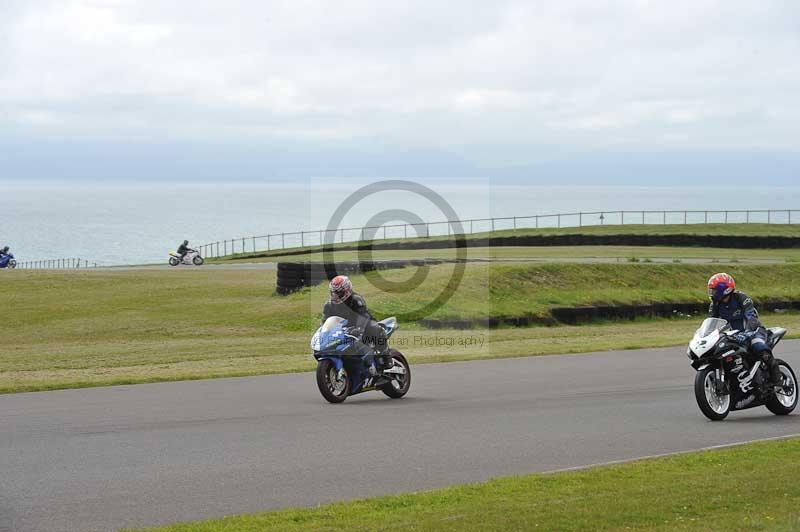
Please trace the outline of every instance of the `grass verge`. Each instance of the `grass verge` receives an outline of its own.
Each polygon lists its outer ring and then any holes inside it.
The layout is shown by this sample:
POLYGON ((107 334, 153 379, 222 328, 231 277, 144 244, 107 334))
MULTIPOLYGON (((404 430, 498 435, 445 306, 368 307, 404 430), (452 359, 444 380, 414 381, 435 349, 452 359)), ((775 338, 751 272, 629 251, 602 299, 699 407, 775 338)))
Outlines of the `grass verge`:
MULTIPOLYGON (((78 387, 305 371, 314 368, 308 345, 327 292, 323 285, 285 297, 274 295, 275 271, 186 269, 163 271, 138 270, 66 272, 12 272, 4 278, 4 295, 9 311, 0 323, 0 335, 5 345, 0 362, 0 389, 2 393, 78 387)), ((461 316, 546 314, 553 305, 583 305, 597 302, 702 301, 704 284, 713 267, 693 265, 468 265, 464 281, 452 299, 434 314, 461 316)), ((685 343, 700 319, 694 318, 597 323, 587 325, 486 330, 427 330, 404 321, 395 338, 396 346, 415 363, 567 353, 675 345, 685 343)), ((800 298, 800 265, 768 266, 737 266, 731 271, 752 296, 800 298)), ((423 288, 403 295, 384 292, 369 283, 369 275, 353 278, 378 317, 411 310, 444 285, 450 265, 432 268, 423 288)), ((767 324, 786 326, 793 336, 800 328, 800 314, 765 315, 767 324)), ((397 281, 409 273, 399 270, 381 273, 397 281)))
POLYGON ((317 508, 297 509, 174 525, 150 530, 154 532, 228 532, 365 530, 464 531, 502 530, 705 530, 764 530, 787 531, 800 529, 800 489, 796 481, 800 471, 800 438, 755 443, 723 449, 659 458, 556 474, 537 474, 497 479, 487 482, 430 491, 325 505, 317 508))

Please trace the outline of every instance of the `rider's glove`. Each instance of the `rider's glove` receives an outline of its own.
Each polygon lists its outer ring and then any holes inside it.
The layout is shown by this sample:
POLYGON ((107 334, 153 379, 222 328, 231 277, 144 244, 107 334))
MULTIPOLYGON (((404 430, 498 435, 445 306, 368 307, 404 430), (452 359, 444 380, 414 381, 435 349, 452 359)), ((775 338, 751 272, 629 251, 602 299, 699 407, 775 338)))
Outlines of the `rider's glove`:
POLYGON ((742 332, 735 334, 733 337, 736 342, 740 344, 743 344, 747 342, 749 338, 749 334, 742 332))

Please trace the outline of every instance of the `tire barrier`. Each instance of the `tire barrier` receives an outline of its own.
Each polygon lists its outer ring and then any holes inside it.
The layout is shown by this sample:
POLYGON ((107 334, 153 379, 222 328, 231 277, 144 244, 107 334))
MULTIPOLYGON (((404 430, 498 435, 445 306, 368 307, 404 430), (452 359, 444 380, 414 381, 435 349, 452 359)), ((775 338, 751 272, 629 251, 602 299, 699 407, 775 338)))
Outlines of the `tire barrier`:
MULTIPOLYGON (((652 317, 704 316, 708 309, 708 302, 684 302, 680 303, 660 303, 636 305, 604 305, 573 307, 551 307, 549 316, 500 316, 468 320, 452 319, 424 319, 417 321, 420 325, 433 329, 454 329, 495 328, 503 326, 520 327, 535 325, 556 325, 561 324, 574 325, 604 320, 631 320, 641 317, 654 318, 652 317)), ((756 306, 763 311, 771 311, 800 310, 800 300, 769 300, 756 301, 756 306)))
MULTIPOLYGON (((672 234, 654 235, 632 234, 600 235, 588 234, 563 234, 559 235, 535 235, 480 237, 465 236, 467 247, 534 247, 557 246, 630 246, 645 247, 652 246, 675 247, 701 247, 729 249, 735 248, 754 249, 783 249, 800 247, 800 237, 768 236, 731 236, 688 234, 672 234)), ((457 242, 452 239, 437 239, 427 240, 420 239, 411 241, 377 242, 349 245, 337 245, 334 251, 410 250, 455 248, 457 242)), ((317 248, 258 254, 253 254, 241 257, 242 260, 263 256, 287 256, 307 254, 322 251, 322 247, 317 248)))
POLYGON ((337 275, 354 275, 377 270, 398 269, 413 266, 421 266, 441 264, 447 262, 456 262, 452 260, 421 259, 417 260, 395 260, 377 261, 339 262, 335 264, 292 262, 279 262, 277 266, 277 294, 286 295, 304 287, 317 285, 328 281, 337 275))
MULTIPOLYGON (((467 238, 468 247, 496 247, 505 246, 509 247, 566 246, 646 246, 731 248, 766 248, 779 249, 800 247, 800 237, 762 236, 735 236, 676 234, 652 235, 630 234, 604 235, 583 234, 565 234, 561 235, 528 235, 467 238)), ((371 249, 421 249, 454 247, 455 242, 451 240, 373 243, 371 249)))

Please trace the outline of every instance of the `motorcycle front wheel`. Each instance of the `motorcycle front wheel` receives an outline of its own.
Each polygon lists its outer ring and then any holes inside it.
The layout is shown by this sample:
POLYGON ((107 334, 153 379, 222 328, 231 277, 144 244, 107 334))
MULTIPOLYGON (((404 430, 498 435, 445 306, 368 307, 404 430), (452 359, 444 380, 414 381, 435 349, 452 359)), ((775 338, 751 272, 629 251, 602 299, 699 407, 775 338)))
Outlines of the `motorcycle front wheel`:
POLYGON ((199 266, 203 264, 204 263, 204 259, 201 256, 197 255, 192 259, 193 263, 195 266, 199 266))
POLYGON ((169 265, 172 266, 177 266, 180 262, 180 260, 178 258, 174 257, 170 257, 169 260, 169 265))
POLYGON ((17 265, 16 261, 15 260, 11 260, 8 265, 8 268, 11 269, 15 269, 17 265))
POLYGON ((344 401, 349 394, 351 386, 349 376, 346 369, 343 372, 342 378, 339 379, 338 372, 332 361, 327 359, 323 359, 318 362, 316 373, 316 378, 319 390, 322 396, 330 403, 340 403, 344 401))
POLYGON ((722 420, 726 418, 730 411, 730 394, 717 392, 716 369, 709 366, 697 372, 695 379, 694 388, 696 400, 699 407, 703 414, 710 419, 716 421, 722 420))
POLYGON ((788 415, 794 410, 798 403, 797 386, 797 381, 794 373, 792 369, 787 363, 779 359, 775 359, 783 378, 783 386, 781 390, 774 393, 765 403, 766 407, 773 413, 777 415, 788 415))
POLYGON ((381 386, 381 391, 387 396, 395 399, 403 397, 409 391, 411 382, 411 373, 409 364, 403 354, 396 350, 392 350, 391 355, 394 363, 392 368, 388 371, 384 370, 384 376, 389 376, 391 380, 387 383, 381 386), (398 373, 394 373, 391 371, 398 371, 398 373))

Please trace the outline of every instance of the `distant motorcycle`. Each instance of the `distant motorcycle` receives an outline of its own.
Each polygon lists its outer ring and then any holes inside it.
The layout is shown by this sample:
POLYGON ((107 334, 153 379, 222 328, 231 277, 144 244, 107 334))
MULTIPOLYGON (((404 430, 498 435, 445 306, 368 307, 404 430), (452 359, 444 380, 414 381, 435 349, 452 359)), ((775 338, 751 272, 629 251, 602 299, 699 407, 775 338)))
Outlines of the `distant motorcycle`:
MULTIPOLYGON (((696 332, 687 349, 687 354, 693 368, 697 370, 694 387, 696 401, 703 414, 711 420, 723 420, 732 410, 741 410, 763 405, 776 415, 787 415, 795 409, 798 401, 796 376, 789 364, 782 360, 776 359, 783 378, 782 386, 776 388, 770 384, 769 371, 765 364, 750 352, 748 339, 732 328, 726 320, 715 318, 706 318, 696 332)), ((767 341, 772 350, 787 332, 785 328, 776 327, 768 329, 767 341)))
POLYGON ((5 255, 0 258, 0 268, 16 269, 17 263, 13 254, 9 253, 9 254, 5 255))
MULTIPOLYGON (((411 373, 409 364, 403 354, 391 348, 392 366, 379 371, 378 375, 370 376, 368 363, 369 355, 375 354, 371 347, 361 341, 361 331, 347 326, 348 320, 341 317, 333 316, 328 318, 312 337, 311 344, 313 355, 317 361, 316 379, 320 393, 330 403, 342 403, 348 396, 378 389, 391 398, 401 398, 408 392, 411 382, 411 373)), ((386 331, 387 339, 397 329, 397 318, 391 317, 377 323, 386 331)))
POLYGON ((177 266, 181 264, 188 265, 192 265, 199 266, 204 263, 204 259, 197 250, 191 250, 182 258, 176 253, 169 253, 169 262, 170 266, 177 266))

